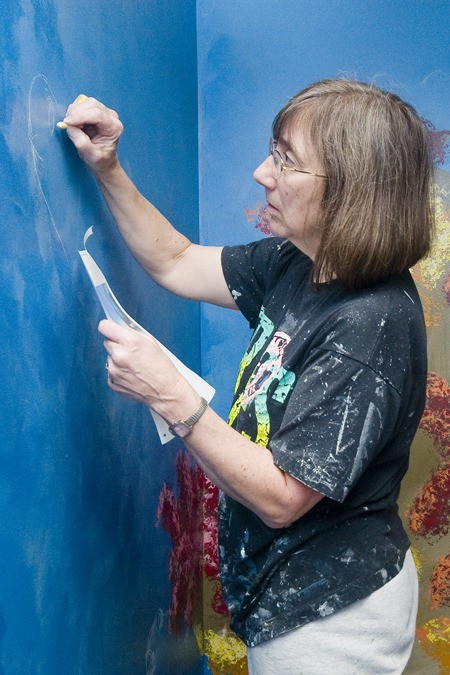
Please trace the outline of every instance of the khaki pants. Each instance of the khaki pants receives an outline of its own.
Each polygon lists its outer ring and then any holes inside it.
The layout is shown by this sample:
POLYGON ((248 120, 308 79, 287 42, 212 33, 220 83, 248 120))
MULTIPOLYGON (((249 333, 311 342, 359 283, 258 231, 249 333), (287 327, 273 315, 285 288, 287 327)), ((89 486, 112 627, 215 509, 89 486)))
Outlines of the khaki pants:
POLYGON ((414 641, 418 599, 418 581, 412 554, 408 551, 401 571, 395 578, 366 598, 329 616, 322 618, 247 650, 250 675, 402 675, 411 654, 414 641))

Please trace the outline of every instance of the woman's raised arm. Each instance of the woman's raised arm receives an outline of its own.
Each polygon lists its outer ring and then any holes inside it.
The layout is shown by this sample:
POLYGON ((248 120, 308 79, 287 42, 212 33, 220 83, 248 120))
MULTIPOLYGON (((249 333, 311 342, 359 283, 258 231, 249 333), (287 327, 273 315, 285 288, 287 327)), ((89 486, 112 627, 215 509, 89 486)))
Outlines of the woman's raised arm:
POLYGON ((158 284, 180 296, 236 309, 235 304, 224 279, 221 264, 221 248, 196 245, 176 229, 171 224, 137 189, 120 164, 117 153, 117 146, 124 127, 116 113, 94 98, 80 96, 68 108, 64 121, 67 125, 67 134, 75 146, 81 159, 96 178, 112 215, 129 249, 139 264, 158 284))

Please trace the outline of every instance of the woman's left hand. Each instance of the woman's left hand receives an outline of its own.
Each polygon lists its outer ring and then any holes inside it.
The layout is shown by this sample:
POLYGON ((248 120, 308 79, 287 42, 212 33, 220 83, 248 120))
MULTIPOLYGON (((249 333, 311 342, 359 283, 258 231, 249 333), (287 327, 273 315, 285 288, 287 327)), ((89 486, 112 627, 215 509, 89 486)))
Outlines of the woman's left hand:
POLYGON ((99 325, 99 332, 105 337, 104 346, 108 353, 107 367, 108 371, 108 383, 111 389, 135 401, 143 403, 164 417, 171 409, 176 401, 185 399, 191 393, 191 387, 175 367, 170 359, 151 336, 142 334, 131 328, 117 324, 110 320, 102 320, 99 325))

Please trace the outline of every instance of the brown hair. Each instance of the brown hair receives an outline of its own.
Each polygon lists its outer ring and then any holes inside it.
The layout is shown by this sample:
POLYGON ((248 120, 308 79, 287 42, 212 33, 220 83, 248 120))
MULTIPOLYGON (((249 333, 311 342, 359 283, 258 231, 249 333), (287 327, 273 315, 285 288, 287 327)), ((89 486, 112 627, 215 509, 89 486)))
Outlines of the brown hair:
POLYGON ((312 280, 316 282, 338 278, 347 288, 354 289, 403 272, 429 253, 434 230, 434 209, 432 200, 433 168, 428 131, 414 108, 396 95, 369 84, 348 80, 325 80, 311 85, 292 98, 277 115, 273 124, 273 136, 276 140, 283 133, 292 133, 299 122, 307 134, 327 175, 322 206, 323 216, 321 241, 313 265, 312 280))

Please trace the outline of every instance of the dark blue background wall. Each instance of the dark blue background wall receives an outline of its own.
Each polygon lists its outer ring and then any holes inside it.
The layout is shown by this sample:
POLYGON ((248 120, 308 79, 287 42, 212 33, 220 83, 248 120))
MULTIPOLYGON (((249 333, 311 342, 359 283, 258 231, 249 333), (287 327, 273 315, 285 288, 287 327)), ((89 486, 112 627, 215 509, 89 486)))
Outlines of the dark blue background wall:
MULTIPOLYGON (((114 291, 126 310, 192 368, 199 370, 199 309, 156 290, 134 263, 115 231, 93 180, 82 167, 65 133, 54 128, 67 106, 80 92, 97 97, 120 112, 126 131, 120 146, 122 161, 140 188, 194 240, 197 236, 197 139, 195 2, 126 0, 93 3, 89 0, 9 0, 0 6, 0 40, 2 61, 0 139, 1 280, 0 309, 0 672, 9 675, 132 674, 145 672, 146 638, 158 673, 164 673, 165 617, 172 596, 166 568, 171 541, 155 523, 158 498, 164 480, 174 485, 175 442, 161 448, 149 412, 110 393, 106 384, 105 355, 96 328, 102 314, 78 254, 86 227, 94 225, 95 241, 92 248, 114 291)), ((180 648, 180 664, 188 661, 180 648)))

